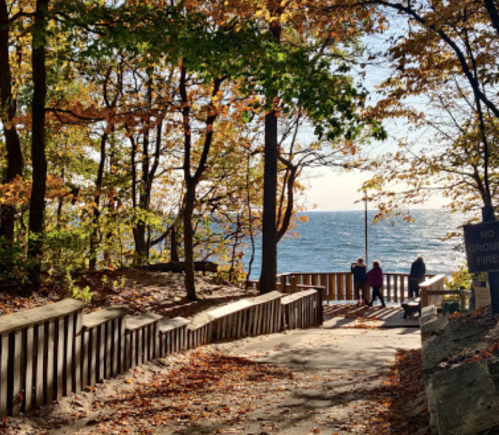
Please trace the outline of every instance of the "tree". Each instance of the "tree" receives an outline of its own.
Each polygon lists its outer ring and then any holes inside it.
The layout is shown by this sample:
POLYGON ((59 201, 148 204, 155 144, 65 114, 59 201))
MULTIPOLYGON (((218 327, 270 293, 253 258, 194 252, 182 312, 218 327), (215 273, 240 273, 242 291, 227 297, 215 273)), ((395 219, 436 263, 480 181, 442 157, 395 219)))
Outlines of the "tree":
MULTIPOLYGON (((496 155, 495 139, 499 110, 496 88, 498 77, 495 67, 498 45, 499 26, 498 13, 495 2, 487 0, 473 1, 412 3, 403 1, 379 1, 371 2, 396 11, 407 20, 409 35, 394 42, 390 50, 390 56, 394 66, 394 74, 385 84, 387 95, 375 108, 384 114, 408 117, 418 125, 428 125, 436 129, 435 138, 444 142, 443 152, 435 147, 428 153, 415 151, 411 160, 399 152, 396 156, 410 168, 418 180, 405 197, 410 201, 420 201, 424 184, 429 184, 429 175, 441 183, 451 198, 464 193, 473 197, 473 204, 477 204, 476 197, 482 204, 482 221, 494 220, 494 194, 496 190, 495 164, 492 157, 496 155), (433 108, 438 107, 446 114, 447 124, 438 121, 441 112, 422 113, 403 107, 404 99, 421 95, 433 108)), ((499 275, 491 272, 490 277, 493 312, 499 314, 499 275)), ((400 179, 400 169, 372 181, 368 186, 376 187, 386 182, 400 179)))
POLYGON ((32 283, 38 288, 39 284, 41 265, 42 243, 41 239, 43 231, 44 222, 47 169, 45 150, 45 109, 47 89, 46 68, 46 30, 48 9, 50 0, 37 0, 32 33, 32 59, 33 93, 31 111, 32 120, 31 143, 31 161, 33 170, 29 220, 29 232, 30 237, 28 251, 29 258, 33 263, 30 273, 32 283))
MULTIPOLYGON (((17 113, 17 99, 13 91, 13 82, 11 62, 10 47, 11 29, 16 17, 9 17, 9 11, 5 0, 0 0, 0 64, 3 66, 0 69, 0 112, 7 153, 7 164, 2 176, 2 184, 8 184, 17 178, 15 177, 22 177, 24 165, 23 156, 20 143, 19 135, 13 122, 17 113)), ((12 242, 14 237, 15 207, 3 205, 0 209, 0 237, 4 237, 8 242, 12 242)))

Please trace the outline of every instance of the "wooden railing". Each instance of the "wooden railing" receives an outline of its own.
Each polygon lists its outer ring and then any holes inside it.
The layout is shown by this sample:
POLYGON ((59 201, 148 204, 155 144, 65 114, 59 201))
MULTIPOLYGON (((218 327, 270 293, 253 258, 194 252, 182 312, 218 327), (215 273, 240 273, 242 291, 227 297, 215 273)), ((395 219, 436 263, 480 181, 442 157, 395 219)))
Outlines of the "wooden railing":
MULTIPOLYGON (((353 275, 349 272, 332 272, 328 273, 285 273, 277 276, 277 289, 283 293, 288 294, 292 294, 303 289, 303 286, 323 287, 323 301, 327 303, 354 301, 353 282, 353 275)), ((400 273, 385 273, 382 294, 387 302, 402 303, 403 300, 409 297, 409 275, 400 273)), ((250 288, 258 289, 259 281, 250 281, 250 288)), ((427 275, 427 279, 433 277, 433 275, 427 275)))
POLYGON ((109 378, 114 377, 137 365, 181 351, 191 349, 216 341, 273 333, 292 328, 305 328, 322 324, 322 289, 307 289, 290 297, 277 291, 233 303, 221 308, 198 314, 191 321, 182 318, 166 319, 154 313, 145 313, 138 316, 128 316, 126 307, 111 307, 83 316, 84 303, 70 299, 43 307, 0 317, 0 418, 10 415, 15 415, 46 404, 109 378))
POLYGON ((466 307, 466 303, 471 294, 470 290, 455 290, 445 289, 444 283, 445 281, 445 275, 438 275, 426 280, 420 284, 421 296, 421 301, 422 307, 427 307, 432 305, 436 307, 441 305, 446 296, 454 296, 459 298, 460 307, 463 311, 466 307))

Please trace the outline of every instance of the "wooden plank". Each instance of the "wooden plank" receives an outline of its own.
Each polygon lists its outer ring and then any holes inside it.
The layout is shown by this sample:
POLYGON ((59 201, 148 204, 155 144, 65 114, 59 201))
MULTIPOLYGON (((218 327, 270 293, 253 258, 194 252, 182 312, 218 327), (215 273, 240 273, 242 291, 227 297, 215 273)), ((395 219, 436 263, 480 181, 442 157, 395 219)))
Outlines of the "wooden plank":
POLYGON ((143 364, 144 360, 143 361, 144 353, 144 345, 143 328, 140 328, 135 330, 136 331, 137 339, 137 365, 139 365, 143 364))
POLYGON ((443 286, 443 283, 445 279, 445 275, 441 274, 440 275, 436 275, 430 278, 425 279, 419 286, 421 288, 425 288, 430 289, 432 290, 437 288, 435 287, 443 286))
POLYGON ((287 291, 287 275, 284 274, 280 276, 280 282, 279 289, 282 293, 286 293, 287 291))
POLYGON ((400 284, 399 293, 399 299, 401 302, 405 299, 404 297, 405 291, 404 280, 404 276, 402 275, 400 276, 399 277, 400 284))
POLYGON ((326 298, 327 302, 330 302, 335 300, 335 276, 334 274, 330 274, 328 275, 327 284, 327 293, 326 298))
POLYGON ((182 338, 186 332, 185 327, 184 328, 173 330, 169 333, 169 337, 171 341, 170 348, 171 348, 170 353, 171 354, 176 353, 180 351, 181 346, 183 346, 184 341, 182 341, 182 338))
POLYGON ((134 368, 136 366, 137 362, 137 331, 134 330, 129 332, 130 342, 130 368, 134 368))
POLYGON ((394 276, 393 296, 392 300, 395 302, 398 302, 398 288, 399 288, 397 276, 394 276))
POLYGON ((71 299, 64 299, 64 300, 56 303, 47 305, 43 307, 37 308, 2 316, 0 316, 0 335, 14 331, 19 329, 23 329, 53 319, 63 317, 86 307, 85 303, 71 299))
POLYGON ((391 296, 390 298, 391 293, 391 289, 392 287, 391 283, 392 279, 392 275, 390 274, 385 274, 386 284, 385 301, 391 301, 391 296))
POLYGON ((56 323, 56 328, 57 332, 56 337, 57 341, 56 346, 56 371, 55 375, 56 381, 55 400, 59 401, 62 398, 64 389, 64 363, 65 359, 64 350, 64 346, 65 318, 60 318, 56 323))
POLYGON ((113 377, 117 376, 118 372, 119 362, 119 350, 120 344, 119 325, 121 319, 117 318, 112 321, 112 331, 113 335, 112 340, 112 354, 111 361, 112 359, 111 368, 111 376, 113 377))
POLYGON ((82 390, 86 388, 90 384, 89 379, 89 343, 90 331, 82 329, 80 333, 81 341, 81 380, 80 387, 82 390))
POLYGON ((271 333, 275 332, 275 328, 274 330, 275 324, 276 306, 276 302, 271 302, 268 307, 269 311, 268 316, 268 333, 271 333))
POLYGON ((65 380, 63 387, 63 394, 66 396, 72 393, 73 389, 73 354, 74 332, 75 324, 74 313, 66 319, 65 332, 65 345, 64 343, 65 360, 64 362, 65 368, 64 372, 65 380))
POLYGON ((13 367, 13 386, 11 396, 12 394, 12 409, 11 411, 13 416, 17 416, 21 409, 21 403, 23 395, 22 391, 22 332, 23 331, 19 330, 11 333, 10 337, 12 341, 12 359, 10 362, 13 367))
POLYGON ((113 320, 108 321, 105 325, 106 334, 105 351, 105 378, 107 379, 112 377, 112 352, 113 330, 112 332, 113 324, 113 320))
POLYGON ((130 331, 139 329, 144 327, 154 322, 162 320, 163 316, 153 313, 145 313, 138 316, 131 317, 126 319, 126 329, 130 331))
POLYGON ((83 316, 83 326, 88 329, 93 328, 112 321, 117 318, 125 317, 130 311, 125 307, 112 307, 104 309, 83 316))
POLYGON ((346 277, 346 300, 351 301, 353 300, 353 296, 352 293, 353 287, 352 276, 351 274, 347 274, 346 277))
POLYGON ((337 282, 338 296, 338 300, 344 300, 344 275, 343 273, 339 273, 338 275, 337 273, 337 282))
POLYGON ((320 277, 319 274, 315 274, 311 275, 312 278, 311 285, 315 286, 318 285, 320 277))
POLYGON ((302 278, 301 283, 306 285, 310 285, 310 278, 311 278, 310 274, 301 274, 302 278))
POLYGON ((266 302, 269 302, 276 299, 281 299, 284 295, 281 293, 277 291, 273 291, 262 295, 248 299, 253 305, 266 302))
POLYGON ((143 341, 144 345, 143 352, 143 362, 148 362, 150 359, 151 342, 150 337, 150 329, 151 325, 148 325, 142 329, 143 333, 143 341))
POLYGON ((37 325, 36 355, 37 355, 35 368, 36 376, 35 401, 36 406, 39 407, 43 405, 44 401, 44 362, 46 359, 46 353, 47 351, 44 345, 45 341, 45 328, 43 324, 37 325))
POLYGON ((35 350, 35 343, 34 330, 35 326, 29 326, 25 331, 25 339, 26 343, 25 345, 26 359, 24 389, 24 405, 23 410, 27 411, 31 410, 33 398, 33 392, 34 388, 33 381, 33 369, 35 350))
POLYGON ((93 328, 88 331, 90 335, 89 336, 90 340, 89 357, 89 377, 90 381, 89 385, 94 386, 98 380, 98 376, 97 372, 98 368, 98 359, 99 355, 98 348, 98 338, 99 328, 93 328))
POLYGON ((231 315, 240 311, 248 308, 252 306, 253 304, 251 301, 245 299, 238 301, 209 311, 208 310, 207 314, 216 320, 221 318, 225 316, 231 315))
POLYGON ((152 338, 153 348, 153 352, 151 358, 153 360, 157 359, 159 354, 159 327, 157 323, 152 324, 153 333, 152 338))
POLYGON ((46 392, 46 396, 44 400, 45 403, 50 403, 54 398, 54 390, 55 368, 56 339, 55 334, 55 329, 56 323, 53 319, 47 323, 46 336, 45 354, 46 358, 46 362, 44 365, 45 381, 45 385, 44 389, 46 392))
POLYGON ((105 378, 105 353, 106 341, 105 324, 102 324, 97 327, 98 345, 98 366, 97 364, 98 369, 97 382, 102 382, 105 378))
POLYGON ((165 332, 173 330, 179 328, 183 327, 190 323, 190 322, 191 321, 181 317, 175 317, 177 318, 169 319, 164 319, 158 322, 160 332, 165 332))
POLYGON ((0 355, 0 417, 2 418, 7 416, 8 410, 8 380, 9 342, 9 338, 7 333, 1 335, 0 350, 1 354, 0 355))
POLYGON ((131 366, 131 345, 132 347, 131 338, 131 334, 127 333, 124 338, 124 349, 122 361, 123 366, 122 367, 122 371, 124 372, 130 368, 131 366))
POLYGON ((118 323, 119 325, 119 339, 120 347, 118 351, 119 353, 118 368, 119 366, 119 373, 124 373, 126 369, 125 357, 126 359, 126 343, 125 322, 125 318, 120 318, 118 323))
POLYGON ((292 302, 300 299, 304 297, 312 295, 317 293, 317 289, 310 289, 295 294, 283 296, 281 300, 281 304, 285 305, 292 302))
POLYGON ((73 347, 73 362, 72 366, 73 380, 73 392, 78 393, 81 391, 82 385, 81 375, 82 371, 83 360, 82 356, 83 320, 83 316, 81 312, 79 312, 74 314, 73 347))

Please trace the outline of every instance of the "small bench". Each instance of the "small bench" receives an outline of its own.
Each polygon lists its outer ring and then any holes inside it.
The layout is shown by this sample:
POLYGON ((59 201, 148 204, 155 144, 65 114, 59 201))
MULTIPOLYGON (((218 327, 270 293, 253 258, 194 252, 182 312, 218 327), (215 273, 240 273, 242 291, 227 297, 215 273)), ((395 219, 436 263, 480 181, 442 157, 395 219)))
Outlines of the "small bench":
POLYGON ((409 316, 413 316, 417 311, 421 317, 421 299, 422 298, 419 297, 415 298, 411 298, 405 299, 402 303, 402 307, 404 310, 404 314, 403 318, 405 319, 409 316))

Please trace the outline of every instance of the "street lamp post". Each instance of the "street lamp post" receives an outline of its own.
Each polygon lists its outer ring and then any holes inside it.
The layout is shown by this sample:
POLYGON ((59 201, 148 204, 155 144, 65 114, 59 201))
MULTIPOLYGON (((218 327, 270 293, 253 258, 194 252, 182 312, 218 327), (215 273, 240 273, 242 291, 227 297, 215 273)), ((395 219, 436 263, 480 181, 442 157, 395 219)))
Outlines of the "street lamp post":
POLYGON ((365 240, 365 263, 368 268, 368 226, 367 222, 368 218, 367 194, 367 190, 365 188, 364 191, 364 206, 365 204, 364 211, 364 220, 365 240))

